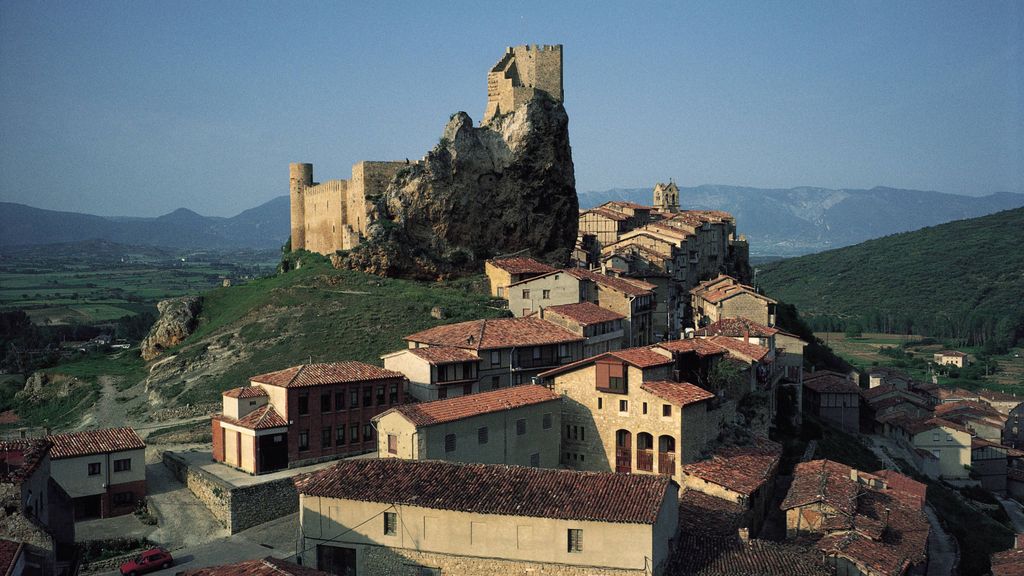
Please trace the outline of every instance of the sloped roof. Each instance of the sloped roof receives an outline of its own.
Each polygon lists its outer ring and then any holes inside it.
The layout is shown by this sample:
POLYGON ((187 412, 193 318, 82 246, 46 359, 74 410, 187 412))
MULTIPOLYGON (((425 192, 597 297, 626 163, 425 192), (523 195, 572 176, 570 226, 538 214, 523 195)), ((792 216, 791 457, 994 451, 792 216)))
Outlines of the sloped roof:
POLYGON ((583 302, 579 303, 549 306, 544 309, 544 314, 553 313, 576 322, 582 326, 587 326, 595 324, 617 320, 623 320, 625 316, 594 304, 590 302, 583 302))
POLYGON ((624 221, 629 220, 630 216, 619 212, 602 207, 597 207, 584 211, 579 215, 582 216, 589 213, 598 215, 616 221, 624 221))
POLYGON ((793 480, 788 493, 781 504, 783 510, 818 502, 823 502, 848 517, 855 513, 856 497, 859 492, 858 483, 850 477, 852 467, 830 460, 822 459, 798 463, 794 469, 793 480))
POLYGON ((991 568, 992 576, 1024 576, 1024 548, 1017 548, 1002 551, 996 553, 991 556, 991 568))
POLYGON ((584 337, 537 317, 525 317, 523 318, 505 318, 476 320, 439 326, 406 336, 404 340, 434 346, 446 346, 474 350, 502 349, 517 346, 534 346, 583 341, 584 337))
POLYGON ((299 494, 362 501, 415 506, 472 513, 601 522, 655 524, 667 490, 676 488, 668 476, 582 472, 500 465, 466 464, 436 461, 411 461, 390 458, 343 461, 334 466, 295 480, 299 494))
POLYGON ((724 347, 720 346, 709 340, 700 338, 690 338, 686 339, 666 341, 656 344, 656 346, 674 353, 695 353, 701 357, 716 355, 727 354, 728 350, 724 347))
POLYGON ((398 378, 405 378, 402 373, 355 361, 345 361, 341 362, 305 364, 251 377, 250 380, 263 384, 288 388, 304 387, 352 382, 398 378))
POLYGON ((641 388, 677 406, 684 406, 707 400, 714 398, 714 394, 703 389, 695 385, 685 382, 659 381, 647 381, 640 384, 641 388))
POLYGON ((560 400, 560 396, 543 386, 528 384, 429 402, 406 404, 393 408, 373 419, 376 420, 393 411, 398 411, 417 426, 427 426, 455 421, 476 416, 540 403, 560 400))
POLYGON ((577 278, 594 282, 630 296, 641 296, 650 295, 656 287, 655 285, 635 279, 629 279, 611 276, 602 274, 581 268, 565 269, 565 272, 577 278))
POLYGON ((21 439, 9 441, 0 441, 0 482, 13 483, 20 483, 33 474, 52 447, 52 443, 48 440, 40 439, 21 439))
POLYGON ((741 337, 748 336, 762 338, 767 338, 779 333, 778 329, 761 324, 746 318, 737 317, 735 318, 723 318, 697 331, 700 336, 716 336, 741 337))
POLYGON ((243 561, 238 563, 187 570, 179 573, 183 576, 329 576, 329 572, 324 572, 313 568, 299 565, 279 559, 268 556, 264 559, 243 561))
POLYGON ((242 399, 262 397, 268 396, 267 390, 259 386, 244 386, 242 387, 234 388, 224 392, 222 396, 233 398, 242 399))
POLYGON ((129 450, 144 449, 146 444, 131 427, 121 427, 52 435, 47 438, 54 444, 50 452, 53 460, 95 454, 111 453, 129 450))
POLYGON ((543 274, 554 271, 555 268, 531 258, 525 257, 513 257, 509 258, 493 259, 486 261, 490 264, 511 274, 519 274, 530 273, 543 274))
POLYGON ((860 394, 861 390, 858 384, 851 381, 843 375, 828 371, 816 372, 809 378, 805 377, 803 385, 819 393, 835 393, 860 394))
POLYGON ((776 469, 782 454, 782 446, 765 438, 756 438, 752 445, 728 447, 717 450, 709 459, 695 462, 683 466, 683 473, 718 485, 748 497, 767 482, 772 480, 772 475, 776 469))
POLYGON ((724 336, 712 336, 707 339, 721 347, 726 348, 729 352, 749 359, 753 361, 758 362, 765 358, 770 352, 769 348, 760 346, 752 343, 740 341, 730 337, 724 336))
POLYGON ((479 362, 480 358, 475 353, 465 349, 459 348, 440 346, 430 346, 425 347, 406 349, 409 353, 422 359, 433 365, 440 365, 452 363, 471 362, 479 362))
POLYGON ((538 376, 542 378, 548 378, 562 373, 569 372, 607 358, 614 358, 641 369, 667 365, 674 362, 670 356, 656 352, 657 345, 650 346, 631 348, 601 353, 591 357, 542 372, 538 376))

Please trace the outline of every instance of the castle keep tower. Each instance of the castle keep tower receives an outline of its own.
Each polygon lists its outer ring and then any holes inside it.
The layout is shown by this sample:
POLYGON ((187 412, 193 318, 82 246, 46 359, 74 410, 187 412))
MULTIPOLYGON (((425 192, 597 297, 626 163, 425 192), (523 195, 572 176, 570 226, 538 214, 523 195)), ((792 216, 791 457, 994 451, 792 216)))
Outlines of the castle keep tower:
POLYGON ((304 193, 306 189, 313 186, 313 166, 309 163, 292 163, 289 165, 290 176, 291 246, 293 250, 305 249, 305 208, 304 193))
POLYGON ((663 212, 668 212, 675 213, 679 211, 679 190, 676 184, 670 180, 669 184, 657 183, 653 192, 653 205, 663 212))
POLYGON ((507 48, 504 57, 488 72, 488 104, 481 124, 487 124, 495 117, 512 112, 515 108, 533 98, 537 92, 542 92, 560 102, 564 102, 562 45, 526 45, 507 48))

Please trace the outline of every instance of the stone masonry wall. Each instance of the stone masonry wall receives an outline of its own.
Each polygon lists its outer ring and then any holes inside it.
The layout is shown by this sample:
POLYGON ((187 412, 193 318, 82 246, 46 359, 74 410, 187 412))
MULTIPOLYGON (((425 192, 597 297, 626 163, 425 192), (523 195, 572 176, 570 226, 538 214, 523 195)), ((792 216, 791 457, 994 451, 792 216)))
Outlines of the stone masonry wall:
POLYGON ((365 572, 368 576, 420 576, 419 567, 439 568, 441 574, 457 574, 461 576, 492 576, 496 574, 535 574, 547 576, 637 576, 647 574, 646 570, 626 570, 556 564, 513 561, 442 554, 417 552, 405 549, 400 551, 380 546, 362 546, 365 572))
POLYGON ((216 519, 224 526, 229 526, 230 493, 232 486, 228 483, 198 468, 190 468, 183 458, 170 452, 163 452, 163 463, 213 514, 216 519))

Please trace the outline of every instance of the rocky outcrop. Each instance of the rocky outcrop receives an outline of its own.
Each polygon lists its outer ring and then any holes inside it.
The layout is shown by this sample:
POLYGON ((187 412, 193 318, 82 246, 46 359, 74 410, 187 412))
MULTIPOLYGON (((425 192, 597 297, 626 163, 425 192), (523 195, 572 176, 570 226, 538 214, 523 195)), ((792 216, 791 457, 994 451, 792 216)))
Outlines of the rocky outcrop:
POLYGON ((202 301, 200 297, 189 296, 160 301, 157 306, 160 316, 140 345, 142 358, 147 361, 157 357, 166 349, 177 345, 191 334, 195 328, 202 301))
POLYGON ((482 260, 495 255, 521 251, 558 265, 567 263, 576 238, 578 223, 578 207, 568 130, 568 117, 561 103, 541 93, 507 115, 497 116, 484 126, 474 127, 471 118, 462 111, 452 116, 438 145, 421 161, 398 173, 382 196, 374 198, 367 240, 351 252, 334 259, 336 266, 354 268, 382 275, 432 278, 479 268, 482 260))
POLYGON ((79 379, 59 374, 53 374, 37 371, 26 380, 25 385, 15 396, 20 400, 38 404, 46 401, 68 397, 75 388, 81 384, 79 379))

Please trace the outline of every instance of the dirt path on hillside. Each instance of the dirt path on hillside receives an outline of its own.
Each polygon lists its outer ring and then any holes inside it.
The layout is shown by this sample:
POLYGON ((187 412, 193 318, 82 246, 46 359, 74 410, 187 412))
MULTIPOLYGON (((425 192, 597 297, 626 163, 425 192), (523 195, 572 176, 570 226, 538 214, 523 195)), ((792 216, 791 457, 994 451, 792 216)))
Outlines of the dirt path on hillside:
POLYGON ((144 392, 144 383, 141 382, 124 390, 118 390, 117 385, 119 381, 117 377, 104 375, 97 378, 101 388, 99 398, 91 408, 85 413, 75 429, 100 428, 130 426, 138 423, 137 419, 130 418, 131 411, 141 404, 146 403, 146 396, 144 392))

